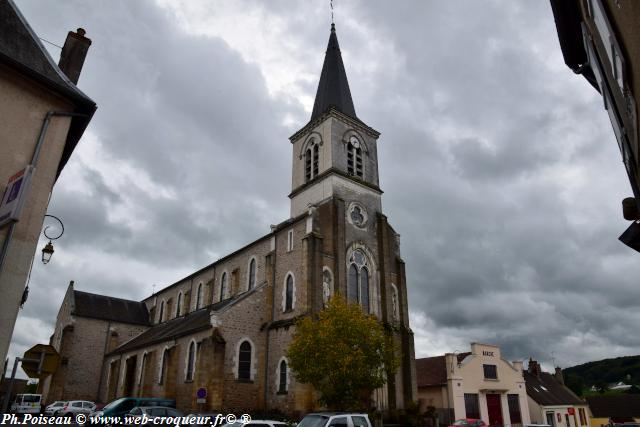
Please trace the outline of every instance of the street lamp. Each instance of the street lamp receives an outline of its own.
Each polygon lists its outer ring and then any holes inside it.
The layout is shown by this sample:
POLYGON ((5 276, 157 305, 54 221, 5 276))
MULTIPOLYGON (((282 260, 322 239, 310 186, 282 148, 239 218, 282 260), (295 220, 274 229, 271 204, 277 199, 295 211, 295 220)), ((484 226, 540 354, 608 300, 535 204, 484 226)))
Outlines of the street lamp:
POLYGON ((45 217, 49 217, 53 218, 59 222, 61 229, 60 233, 55 237, 50 236, 47 234, 47 230, 51 226, 44 227, 43 233, 49 240, 49 241, 42 250, 42 260, 43 264, 48 264, 54 252, 54 248, 51 240, 57 240, 64 232, 64 226, 61 220, 55 216, 46 214, 45 217))

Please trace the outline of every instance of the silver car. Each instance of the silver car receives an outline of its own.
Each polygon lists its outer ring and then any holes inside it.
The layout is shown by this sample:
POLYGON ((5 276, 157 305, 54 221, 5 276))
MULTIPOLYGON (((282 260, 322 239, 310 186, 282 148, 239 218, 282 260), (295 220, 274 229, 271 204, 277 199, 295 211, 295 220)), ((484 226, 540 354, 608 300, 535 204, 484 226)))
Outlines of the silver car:
POLYGON ((95 403, 88 401, 76 400, 66 402, 64 406, 58 410, 54 411, 53 415, 67 416, 68 415, 82 414, 89 415, 95 411, 96 407, 95 403))
POLYGON ((51 404, 47 405, 44 411, 44 415, 49 416, 53 416, 58 410, 62 409, 67 402, 65 401, 56 401, 51 404))

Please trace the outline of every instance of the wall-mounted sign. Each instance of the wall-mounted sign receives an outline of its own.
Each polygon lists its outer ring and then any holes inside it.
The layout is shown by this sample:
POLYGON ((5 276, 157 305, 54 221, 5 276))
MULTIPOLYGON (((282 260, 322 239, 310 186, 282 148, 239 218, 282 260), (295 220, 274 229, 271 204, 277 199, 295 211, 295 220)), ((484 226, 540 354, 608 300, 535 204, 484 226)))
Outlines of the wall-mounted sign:
POLYGON ((0 228, 11 222, 18 221, 23 206, 26 200, 34 167, 30 165, 10 177, 1 200, 0 207, 0 228))
POLYGON ((483 350, 482 354, 484 355, 482 356, 487 356, 494 357, 494 353, 493 351, 489 351, 483 350))
POLYGON ((207 392, 206 388, 199 388, 196 393, 197 402, 198 404, 202 404, 206 403, 207 392))

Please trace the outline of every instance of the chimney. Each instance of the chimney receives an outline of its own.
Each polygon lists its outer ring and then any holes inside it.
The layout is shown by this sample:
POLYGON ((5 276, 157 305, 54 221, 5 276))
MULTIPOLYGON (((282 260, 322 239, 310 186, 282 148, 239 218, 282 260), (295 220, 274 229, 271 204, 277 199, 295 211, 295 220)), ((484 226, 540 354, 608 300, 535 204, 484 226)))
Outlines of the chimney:
POLYGON ((90 39, 85 37, 86 31, 82 28, 78 28, 76 32, 69 32, 61 52, 60 60, 58 65, 61 70, 74 84, 77 84, 89 47, 92 43, 90 39))
POLYGON ((534 360, 530 358, 529 360, 528 369, 529 374, 539 377, 541 371, 540 366, 537 361, 534 360))
POLYGON ((555 370, 555 379, 563 385, 564 385, 564 379, 562 370, 560 367, 556 367, 555 370))

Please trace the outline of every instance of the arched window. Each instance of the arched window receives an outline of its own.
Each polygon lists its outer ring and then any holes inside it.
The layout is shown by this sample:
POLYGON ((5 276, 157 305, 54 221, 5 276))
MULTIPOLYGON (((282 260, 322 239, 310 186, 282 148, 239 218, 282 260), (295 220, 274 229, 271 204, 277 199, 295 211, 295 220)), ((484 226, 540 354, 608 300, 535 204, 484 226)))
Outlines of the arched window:
POLYGON ((288 274, 286 279, 285 286, 285 296, 284 311, 289 311, 293 309, 294 287, 294 280, 292 275, 288 274))
POLYGON ((164 311, 164 307, 165 303, 164 301, 165 300, 161 301, 159 315, 159 323, 163 322, 164 311))
POLYGON ((329 303, 329 299, 331 298, 333 286, 333 280, 331 271, 326 265, 323 269, 323 305, 326 309, 329 303))
POLYGON ((249 274, 248 283, 248 290, 252 290, 255 286, 256 276, 256 263, 255 258, 252 258, 249 265, 249 269, 248 274, 249 274))
POLYGON ((318 175, 319 167, 319 145, 314 143, 313 148, 313 175, 314 177, 318 175))
POLYGON ((239 347, 238 360, 238 379, 249 380, 251 379, 251 369, 252 351, 252 347, 249 341, 243 341, 239 347))
POLYGON ((169 360, 169 349, 165 349, 163 352, 162 357, 160 374, 158 384, 163 384, 166 378, 168 368, 169 360))
POLYGON ((362 150, 360 142, 355 136, 352 136, 349 141, 347 148, 347 162, 348 174, 363 178, 363 171, 362 150))
POLYGON ((399 299, 398 290, 396 286, 392 283, 391 286, 392 312, 392 318, 395 322, 399 321, 399 299))
POLYGON ((176 317, 179 317, 181 314, 182 296, 182 293, 181 291, 178 295, 177 299, 176 310, 176 317))
POLYGON ((221 279, 220 296, 220 301, 224 300, 226 296, 227 292, 227 274, 225 271, 222 275, 221 279))
POLYGON ((281 360, 281 361, 279 365, 279 376, 278 389, 278 393, 286 393, 287 391, 287 376, 288 374, 287 369, 287 364, 285 360, 281 360))
POLYGON ((202 297, 202 292, 203 284, 201 283, 200 282, 197 288, 196 301, 196 309, 199 309, 201 305, 202 297))
POLYGON ((142 359, 140 371, 140 375, 138 383, 139 386, 142 386, 144 382, 146 371, 147 370, 148 354, 144 352, 142 359))
POLYGON ((351 264, 349 269, 348 286, 348 302, 353 303, 358 302, 358 270, 355 264, 351 264))
POLYGON ((307 182, 314 178, 318 175, 319 171, 319 144, 314 141, 309 142, 309 146, 305 152, 305 181, 307 182))
POLYGON ((369 294, 369 278, 368 269, 365 267, 363 267, 360 272, 361 276, 360 278, 361 284, 361 299, 360 297, 361 304, 365 312, 367 313, 370 311, 369 294))
POLYGON ((311 149, 307 149, 305 155, 305 181, 307 182, 311 180, 312 178, 312 151, 311 149))
POLYGON ((189 346, 188 353, 187 362, 186 381, 192 381, 194 376, 195 363, 196 351, 196 344, 192 341, 189 346))
POLYGON ((370 296, 370 277, 369 268, 367 265, 367 258, 363 252, 359 250, 354 250, 349 260, 349 267, 348 284, 347 297, 349 303, 359 303, 367 314, 371 311, 370 296))

